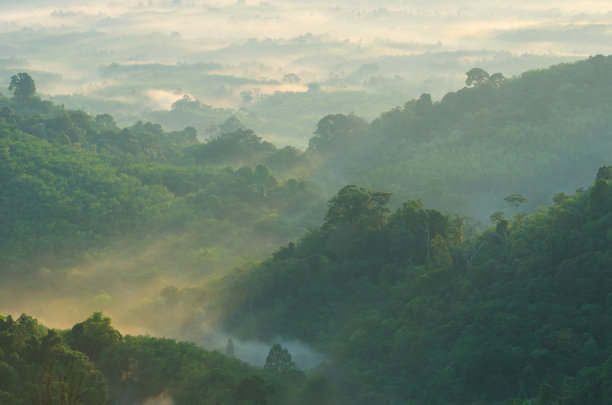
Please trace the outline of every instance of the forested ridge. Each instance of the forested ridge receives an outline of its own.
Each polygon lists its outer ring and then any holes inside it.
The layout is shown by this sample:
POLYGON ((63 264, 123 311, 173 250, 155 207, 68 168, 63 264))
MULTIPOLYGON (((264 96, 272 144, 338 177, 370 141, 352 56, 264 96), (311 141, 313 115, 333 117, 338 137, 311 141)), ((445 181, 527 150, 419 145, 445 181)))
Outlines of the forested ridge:
POLYGON ((324 162, 317 177, 333 191, 348 183, 393 191, 399 205, 403 200, 418 198, 431 205, 449 212, 462 212, 483 220, 492 211, 500 209, 499 201, 511 193, 520 192, 528 197, 530 210, 549 203, 552 195, 561 191, 570 192, 589 183, 593 173, 601 164, 608 163, 612 140, 609 135, 612 125, 609 112, 611 108, 612 58, 599 55, 577 63, 557 65, 547 69, 528 71, 516 77, 504 78, 501 73, 484 74, 482 78, 467 78, 465 88, 447 94, 438 101, 425 94, 383 114, 370 123, 351 115, 331 114, 321 120, 307 150, 324 162))
POLYGON ((598 55, 578 63, 561 65, 511 78, 474 69, 469 72, 466 87, 435 102, 427 93, 368 122, 352 114, 329 114, 320 120, 305 152, 290 146, 278 149, 233 118, 220 125, 215 136, 201 143, 194 128, 168 132, 157 124, 140 122, 121 129, 107 113, 93 117, 38 98, 33 80, 24 72, 12 78, 8 97, 0 96, 0 274, 3 308, 36 301, 54 311, 69 305, 71 314, 96 311, 91 317, 67 330, 48 329, 27 315, 0 317, 0 400, 13 405, 58 398, 59 403, 132 403, 167 395, 176 405, 204 403, 353 404, 603 404, 612 401, 610 378, 612 370, 612 183, 610 122, 612 59, 598 55), (217 332, 244 342, 259 341, 271 348, 264 371, 233 359, 229 342, 224 354, 205 351, 194 344, 144 336, 122 336, 98 310, 104 309, 121 322, 206 344, 217 332), (311 345, 323 358, 313 370, 299 371, 279 342, 282 338, 311 345))
POLYGON ((592 187, 572 195, 556 194, 555 204, 534 214, 518 212, 511 219, 495 212, 490 227, 478 235, 464 218, 424 208, 419 200, 411 200, 392 213, 385 213, 386 193, 375 193, 352 186, 345 187, 330 201, 325 223, 297 241, 280 249, 266 262, 222 282, 222 307, 234 309, 223 317, 227 327, 240 335, 268 339, 276 333, 310 342, 330 356, 327 370, 345 393, 340 403, 355 404, 388 403, 488 403, 584 404, 609 402, 610 345, 612 252, 610 242, 612 191, 612 169, 602 166, 592 187))
POLYGON ((1 262, 9 268, 34 267, 42 263, 49 268, 67 265, 79 259, 83 251, 104 247, 120 236, 138 238, 148 234, 175 232, 192 233, 194 238, 205 238, 206 232, 216 228, 216 241, 200 241, 201 245, 218 250, 228 250, 227 259, 238 252, 253 256, 303 231, 309 223, 309 209, 320 202, 316 186, 288 176, 278 179, 264 164, 243 165, 251 152, 264 147, 273 168, 276 164, 287 170, 294 160, 290 150, 278 150, 249 131, 238 130, 205 144, 198 143, 193 129, 187 128, 183 131, 165 132, 159 125, 139 122, 128 128, 119 129, 109 115, 90 116, 80 111, 72 111, 45 101, 32 94, 25 99, 0 97, 0 148, 2 155, 0 171, 3 187, 1 215, 3 225, 0 236, 1 262), (215 149, 207 155, 217 160, 201 162, 208 149, 215 149), (222 234, 235 245, 218 243, 222 234), (219 146, 225 138, 231 138, 230 146, 219 146), (260 241, 252 244, 255 233, 260 241), (235 168, 229 167, 230 161, 237 164, 235 168))
POLYGON ((191 343, 147 336, 124 336, 111 325, 111 320, 100 313, 95 313, 87 319, 66 330, 49 329, 33 318, 24 314, 17 319, 0 316, 0 399, 5 405, 50 404, 101 404, 165 403, 188 404, 228 404, 232 405, 278 403, 305 404, 304 400, 320 387, 320 375, 309 379, 292 364, 290 356, 280 348, 280 359, 272 348, 264 370, 249 365, 232 357, 231 353, 224 354, 204 350, 191 343), (283 355, 288 356, 284 363, 280 361, 283 355))

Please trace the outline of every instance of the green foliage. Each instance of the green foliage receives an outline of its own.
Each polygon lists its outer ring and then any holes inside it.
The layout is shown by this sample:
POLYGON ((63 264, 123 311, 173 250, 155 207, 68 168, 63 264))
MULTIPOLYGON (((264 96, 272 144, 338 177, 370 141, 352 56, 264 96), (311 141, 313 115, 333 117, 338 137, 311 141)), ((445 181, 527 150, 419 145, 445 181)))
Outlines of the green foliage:
POLYGON ((206 143, 192 146, 185 152, 194 160, 196 164, 205 165, 232 165, 253 164, 261 161, 265 155, 277 149, 270 143, 264 141, 251 130, 238 129, 237 131, 229 133, 225 133, 213 139, 209 139, 206 143))
POLYGON ((115 403, 140 403, 163 397, 177 405, 220 404, 257 404, 280 403, 274 396, 276 381, 271 381, 265 373, 237 360, 196 347, 193 343, 176 342, 172 340, 140 336, 122 336, 110 326, 111 320, 95 312, 91 317, 63 333, 40 326, 36 320, 24 314, 15 321, 9 316, 0 320, 0 398, 3 404, 28 404, 35 403, 68 405, 85 404, 89 405, 115 403))
POLYGON ((22 72, 11 77, 10 84, 8 90, 12 95, 14 100, 19 102, 23 102, 28 100, 35 95, 36 91, 36 87, 34 81, 28 73, 22 72))
POLYGON ((278 342, 271 347, 264 366, 264 369, 270 372, 275 374, 282 375, 287 373, 295 369, 295 365, 292 360, 291 356, 287 349, 282 347, 278 342))
POLYGON ((528 201, 527 200, 523 195, 522 195, 518 193, 514 193, 510 195, 509 195, 504 198, 504 200, 514 208, 517 213, 518 211, 520 206, 528 201))
POLYGON ((270 165, 283 174, 306 161, 302 153, 293 149, 278 150, 249 131, 231 133, 205 144, 198 144, 193 128, 171 132, 164 131, 159 125, 139 122, 128 128, 118 128, 112 116, 105 114, 92 118, 81 111, 72 111, 44 102, 23 106, 13 103, 3 109, 0 121, 0 176, 5 192, 0 202, 0 215, 3 225, 0 229, 0 274, 10 276, 41 264, 52 269, 74 263, 87 251, 105 248, 119 238, 141 238, 143 234, 154 231, 162 234, 192 232, 191 241, 176 252, 171 262, 182 261, 186 271, 194 271, 205 263, 200 259, 202 247, 222 249, 224 268, 231 268, 243 255, 252 257, 300 234, 314 219, 311 206, 323 206, 314 185, 293 179, 281 181, 265 166, 257 163, 269 158, 270 165), (254 163, 254 169, 245 166, 238 169, 204 168, 189 163, 191 154, 197 147, 212 154, 214 162, 223 165, 241 160, 254 163), (256 232, 260 243, 251 243, 256 232))
POLYGON ((480 68, 473 68, 465 74, 467 75, 466 81, 466 85, 469 86, 477 87, 485 83, 489 80, 489 74, 484 70, 480 68))
MULTIPOLYGON (((607 152, 612 146, 612 139, 607 135, 612 127, 609 111, 612 105, 612 57, 597 56, 574 64, 564 64, 541 70, 526 72, 519 76, 503 80, 495 73, 486 81, 473 79, 480 85, 452 92, 430 104, 427 96, 406 102, 403 108, 395 108, 382 114, 363 129, 363 135, 342 143, 340 148, 324 157, 314 177, 329 188, 337 189, 348 183, 357 183, 368 187, 392 191, 398 200, 420 199, 430 206, 450 212, 461 212, 484 220, 490 212, 503 209, 503 198, 517 189, 529 200, 522 209, 531 210, 549 203, 552 195, 559 190, 573 190, 591 181, 593 172, 608 159, 607 152)), ((332 130, 326 137, 333 139, 336 132, 332 130)))
POLYGON ((387 204, 391 196, 391 193, 368 191, 355 185, 347 185, 340 190, 328 203, 328 210, 325 215, 325 226, 332 227, 343 224, 347 224, 359 230, 371 229, 375 229, 383 225, 384 216, 388 211, 387 204))
POLYGON ((38 325, 37 321, 23 314, 15 322, 10 316, 0 321, 0 397, 6 404, 28 404, 35 403, 71 405, 82 404, 108 404, 108 392, 102 375, 84 354, 70 349, 63 343, 61 336, 57 331, 49 330, 38 325))
POLYGON ((135 230, 143 226, 146 218, 155 218, 165 211, 172 201, 172 195, 166 190, 156 186, 142 186, 137 179, 119 174, 116 169, 104 159, 89 152, 52 145, 16 130, 0 126, 0 176, 4 189, 3 198, 0 205, 0 215, 3 225, 0 231, 1 248, 4 264, 27 257, 35 258, 44 256, 52 262, 53 258, 65 254, 69 255, 84 250, 95 238, 112 236, 129 229, 135 230))
POLYGON ((111 326, 111 322, 110 318, 102 316, 102 313, 97 312, 85 321, 76 324, 67 335, 67 339, 71 347, 86 354, 92 360, 97 363, 103 351, 111 349, 121 341, 121 334, 111 326))
POLYGON ((376 403, 402 404, 407 403, 500 403, 566 404, 605 403, 610 399, 609 375, 612 310, 610 304, 612 246, 610 237, 612 184, 602 174, 591 188, 573 195, 557 196, 554 206, 511 222, 499 211, 491 216, 494 226, 477 235, 465 221, 424 208, 420 201, 408 201, 402 208, 385 217, 382 227, 359 233, 345 233, 341 256, 329 246, 337 229, 317 228, 297 242, 289 255, 285 249, 238 278, 228 279, 220 286, 241 299, 224 301, 226 327, 245 337, 268 338, 280 333, 290 338, 301 338, 323 351, 330 360, 324 368, 339 391, 333 403, 361 404, 376 403), (477 256, 472 250, 471 266, 466 265, 469 238, 477 242, 477 256), (447 252, 451 263, 433 260, 437 250, 447 252), (427 259, 427 223, 431 253, 427 259))
POLYGON ((367 122, 353 114, 346 115, 342 114, 330 114, 321 119, 318 123, 315 132, 315 136, 310 139, 307 151, 311 153, 318 153, 326 155, 337 152, 343 149, 349 144, 359 139, 364 133, 367 127, 367 122))
MULTIPOLYGON (((524 190, 533 205, 545 201, 555 187, 581 181, 582 172, 593 171, 608 151, 611 59, 599 56, 577 64, 526 73, 511 80, 475 73, 470 87, 447 95, 435 104, 426 93, 368 124, 353 115, 328 115, 320 121, 307 154, 293 148, 277 149, 243 127, 199 144, 192 128, 168 133, 156 124, 139 122, 128 128, 119 129, 110 115, 92 117, 31 97, 26 104, 0 97, 0 182, 4 188, 0 203, 0 261, 3 277, 9 279, 28 264, 60 262, 118 237, 171 232, 178 238, 166 262, 204 274, 207 265, 217 271, 222 260, 228 267, 294 238, 317 218, 318 190, 305 181, 283 179, 276 173, 294 169, 292 161, 320 160, 319 175, 329 185, 352 177, 396 191, 406 203, 391 213, 387 206, 392 194, 349 185, 329 200, 325 223, 274 253, 271 258, 200 288, 164 288, 149 308, 159 324, 181 325, 182 319, 171 319, 169 307, 192 321, 208 315, 242 337, 268 340, 280 335, 306 341, 325 353, 328 362, 319 371, 329 377, 307 379, 293 369, 290 354, 278 344, 272 347, 266 374, 217 353, 207 353, 190 344, 146 337, 122 337, 99 312, 62 334, 42 328, 31 318, 0 317, 0 402, 8 404, 79 399, 84 404, 113 398, 137 403, 166 393, 178 404, 219 403, 310 403, 319 391, 319 403, 357 404, 454 403, 605 403, 610 401, 612 298, 612 176, 608 166, 600 166, 594 185, 575 194, 555 194, 552 207, 506 219, 500 210, 491 215, 492 226, 478 233, 467 219, 426 207, 417 197, 436 202, 436 206, 461 207, 461 195, 507 202, 517 211, 527 198, 507 190, 524 190), (86 381, 86 393, 73 381, 86 381)), ((175 104, 176 112, 204 108, 189 99, 175 104)))
POLYGON ((236 390, 236 398, 243 403, 249 403, 255 405, 264 405, 268 404, 268 396, 272 394, 274 391, 273 385, 265 381, 262 377, 256 376, 250 376, 242 379, 239 384, 236 390))

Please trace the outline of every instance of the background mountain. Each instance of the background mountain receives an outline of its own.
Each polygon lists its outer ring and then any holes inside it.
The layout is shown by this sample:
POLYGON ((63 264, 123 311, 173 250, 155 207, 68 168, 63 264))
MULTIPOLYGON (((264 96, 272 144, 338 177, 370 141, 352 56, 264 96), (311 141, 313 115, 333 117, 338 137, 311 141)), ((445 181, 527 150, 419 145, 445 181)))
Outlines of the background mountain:
MULTIPOLYGON (((3 317, 0 368, 7 382, 1 387, 3 398, 17 403, 41 386, 34 376, 40 370, 53 380, 67 371, 54 362, 71 358, 91 386, 92 403, 113 393, 139 357, 165 359, 185 366, 173 369, 158 362, 146 369, 156 374, 135 384, 139 401, 168 392, 176 403, 250 401, 235 392, 268 382, 276 389, 262 397, 278 403, 519 403, 605 403, 609 398, 609 303, 611 171, 608 166, 611 57, 595 56, 577 63, 559 65, 509 78, 477 68, 468 71, 467 86, 436 101, 427 93, 370 121, 353 114, 331 113, 320 118, 306 149, 274 146, 236 118, 220 120, 207 141, 199 140, 194 127, 168 131, 158 124, 140 121, 122 128, 109 114, 92 115, 39 99, 35 81, 26 72, 10 77, 8 95, 0 97, 0 176, 4 189, 0 203, 0 304, 3 313, 30 313, 66 331, 48 331, 26 316, 16 322, 3 317), (248 366, 190 345, 149 338, 122 338, 99 313, 73 328, 75 322, 100 309, 111 315, 121 330, 136 335, 146 332, 189 340, 211 349, 226 350, 228 336, 235 342, 235 353, 261 367, 268 350, 280 341, 293 352, 298 367, 309 371, 254 378, 248 366), (83 339, 86 322, 104 326, 118 352, 100 351, 83 339), (207 376, 216 363, 226 377, 207 376), (194 393, 195 387, 217 387, 205 395, 194 393), (204 363, 194 366, 187 358, 200 356, 204 363), (103 364, 117 360, 110 375, 103 364), (552 201, 550 208, 534 208, 552 201)), ((288 362, 280 345, 275 351, 275 369, 288 362)), ((181 108, 202 108, 186 97, 181 108)))

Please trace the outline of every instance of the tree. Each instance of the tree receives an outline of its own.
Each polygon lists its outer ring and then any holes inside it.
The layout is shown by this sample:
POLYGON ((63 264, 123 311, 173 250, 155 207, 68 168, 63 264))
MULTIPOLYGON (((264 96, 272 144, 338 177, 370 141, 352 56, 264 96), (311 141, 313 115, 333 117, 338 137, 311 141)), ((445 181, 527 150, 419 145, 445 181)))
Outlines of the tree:
POLYGON ((390 192, 376 192, 368 191, 355 185, 347 185, 340 190, 337 195, 328 202, 328 210, 325 216, 325 226, 329 227, 341 224, 348 224, 359 230, 368 229, 366 228, 375 229, 381 227, 384 223, 385 214, 390 211, 386 206, 391 196, 390 192))
POLYGON ((34 81, 28 73, 22 72, 12 76, 10 82, 8 90, 12 95, 14 100, 19 101, 26 101, 35 95, 36 91, 36 87, 34 81))
POLYGON ((467 271, 470 272, 473 267, 473 261, 483 246, 474 224, 464 223, 461 230, 461 240, 460 251, 465 261, 467 271))
POLYGON ((239 119, 234 116, 227 118, 222 124, 219 125, 219 129, 222 134, 226 134, 235 133, 239 131, 251 131, 241 123, 239 119))
MULTIPOLYGON (((432 256, 432 241, 436 236, 445 237, 448 226, 448 218, 437 211, 432 209, 425 209, 421 200, 409 200, 404 203, 402 207, 394 212, 391 216, 388 222, 393 235, 391 244, 395 257, 403 260, 407 260, 411 263, 415 263, 424 264, 429 262, 432 256)), ((437 240, 436 243, 440 249, 441 240, 437 240)))
POLYGON ((233 343, 233 340, 230 338, 228 338, 228 340, 226 348, 226 355, 229 357, 235 357, 235 351, 233 343))
POLYGON ((433 103, 431 95, 427 93, 423 93, 416 102, 415 105, 415 112, 419 115, 423 115, 427 113, 432 110, 433 103))
POLYGON ((285 74, 283 77, 283 82, 288 83, 295 84, 300 82, 300 77, 293 73, 288 73, 290 74, 285 74))
POLYGON ((518 212, 520 205, 528 201, 524 196, 518 193, 514 193, 504 198, 504 202, 505 201, 512 206, 515 210, 515 212, 518 212))
POLYGON ((238 385, 236 391, 236 397, 239 401, 243 401, 258 405, 266 405, 268 402, 267 397, 274 393, 274 386, 259 376, 250 376, 242 379, 238 385))
POLYGON ((253 92, 249 90, 245 90, 240 93, 240 95, 242 99, 243 104, 247 104, 251 102, 253 99, 253 92))
POLYGON ((612 166, 610 166, 602 165, 598 170, 596 177, 596 181, 601 179, 608 180, 612 179, 612 166))
POLYGON ((496 233, 500 240, 502 250, 506 259, 508 257, 509 247, 509 231, 510 225, 509 220, 505 219, 502 211, 497 211, 490 215, 490 220, 496 225, 495 229, 496 233))
POLYGON ((506 80, 502 73, 497 72, 491 75, 488 80, 487 83, 495 87, 498 87, 506 80))
POLYGON ((305 402, 307 404, 316 404, 321 405, 332 404, 334 401, 334 390, 332 385, 326 377, 319 375, 314 375, 306 384, 302 391, 301 397, 305 402))
POLYGON ((319 83, 315 82, 312 82, 307 84, 308 92, 317 92, 321 91, 321 86, 319 83))
POLYGON ((319 121, 313 137, 309 141, 308 152, 312 152, 325 153, 334 152, 341 148, 345 148, 349 144, 357 139, 364 133, 369 124, 363 119, 353 114, 346 115, 342 114, 329 114, 319 121))
POLYGON ((118 132, 119 130, 115 121, 112 115, 108 114, 98 114, 94 119, 94 128, 101 132, 118 132))
POLYGON ((94 362, 98 361, 103 351, 112 347, 119 343, 121 339, 121 334, 111 326, 111 319, 103 316, 101 312, 96 312, 83 322, 75 324, 68 336, 68 340, 72 348, 83 352, 94 362))
POLYGON ((281 375, 287 373, 288 371, 295 370, 296 367, 288 350, 284 348, 282 348, 281 344, 277 343, 272 346, 266 359, 266 362, 263 368, 275 374, 281 375))
POLYGON ((192 99, 189 95, 185 94, 182 98, 174 102, 170 108, 174 111, 182 111, 199 110, 202 106, 200 102, 196 99, 192 99))
POLYGON ((480 68, 472 68, 470 71, 466 72, 467 77, 466 80, 466 85, 470 87, 477 87, 487 82, 489 78, 489 74, 484 70, 480 68))
POLYGON ((36 362, 38 366, 39 384, 34 390, 37 403, 51 404, 74 405, 83 403, 90 404, 108 404, 107 388, 102 375, 99 371, 95 370, 94 366, 84 354, 68 349, 62 345, 61 338, 55 331, 49 330, 47 334, 42 340, 36 352, 36 362))

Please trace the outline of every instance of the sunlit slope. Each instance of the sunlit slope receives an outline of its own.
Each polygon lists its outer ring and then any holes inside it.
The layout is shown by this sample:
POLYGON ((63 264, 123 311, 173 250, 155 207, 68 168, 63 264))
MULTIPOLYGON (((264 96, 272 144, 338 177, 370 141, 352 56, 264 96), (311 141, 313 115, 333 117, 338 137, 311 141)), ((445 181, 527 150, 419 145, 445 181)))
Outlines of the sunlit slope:
POLYGON ((581 62, 554 66, 548 69, 526 72, 515 78, 476 81, 469 87, 447 94, 439 101, 432 102, 426 94, 382 115, 361 131, 348 131, 338 122, 320 129, 317 141, 330 141, 327 148, 318 148, 320 157, 325 162, 319 177, 336 188, 350 182, 395 192, 399 202, 406 198, 420 198, 439 209, 469 213, 482 219, 491 211, 504 208, 503 197, 518 191, 527 197, 530 208, 549 203, 553 193, 560 191, 571 192, 589 181, 592 172, 609 160, 612 146, 612 57, 595 56, 581 62))
POLYGON ((0 382, 0 399, 3 404, 14 405, 37 403, 76 403, 88 405, 117 404, 174 404, 178 405, 215 404, 239 405, 256 403, 303 404, 300 400, 304 394, 316 395, 310 380, 290 362, 280 370, 271 366, 279 363, 271 360, 267 369, 250 366, 234 358, 230 348, 224 354, 204 350, 191 343, 147 336, 123 335, 111 325, 111 320, 98 312, 65 330, 47 328, 31 317, 24 314, 16 318, 0 315, 0 368, 2 375, 0 382))
MULTIPOLYGON (((152 324, 162 329, 159 333, 175 336, 179 333, 159 320, 176 317, 175 311, 169 311, 162 316, 133 316, 131 310, 162 298, 164 289, 196 285, 204 279, 215 277, 271 251, 277 246, 303 233, 319 216, 321 200, 314 185, 285 175, 277 176, 258 161, 264 160, 280 171, 297 158, 304 159, 297 150, 279 150, 249 132, 238 132, 237 138, 251 141, 252 150, 238 141, 228 147, 222 140, 207 146, 199 144, 192 129, 168 132, 155 124, 139 122, 128 128, 118 128, 110 115, 91 116, 40 100, 34 93, 20 99, 0 97, 0 175, 3 191, 0 201, 0 305, 5 313, 31 313, 53 326, 66 326, 96 310, 108 311, 123 328, 132 331, 151 331, 152 324), (265 154, 256 159, 250 155, 262 148, 265 154), (217 160, 208 162, 207 156, 217 160)), ((178 319, 182 320, 190 309, 185 309, 178 319)))

